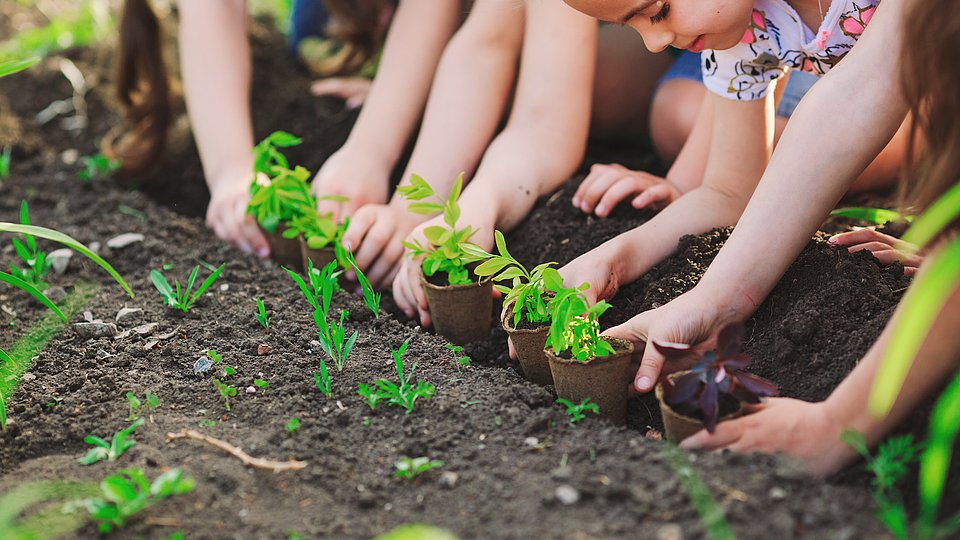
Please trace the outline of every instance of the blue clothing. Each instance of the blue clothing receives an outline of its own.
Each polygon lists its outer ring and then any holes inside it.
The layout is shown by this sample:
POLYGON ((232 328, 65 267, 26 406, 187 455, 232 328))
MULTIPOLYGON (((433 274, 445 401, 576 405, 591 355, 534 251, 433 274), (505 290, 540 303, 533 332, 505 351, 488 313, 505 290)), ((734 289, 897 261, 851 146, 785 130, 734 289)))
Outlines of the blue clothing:
POLYGON ((288 39, 288 49, 291 55, 296 58, 300 42, 306 38, 315 37, 324 39, 329 18, 329 14, 322 0, 293 0, 288 39))

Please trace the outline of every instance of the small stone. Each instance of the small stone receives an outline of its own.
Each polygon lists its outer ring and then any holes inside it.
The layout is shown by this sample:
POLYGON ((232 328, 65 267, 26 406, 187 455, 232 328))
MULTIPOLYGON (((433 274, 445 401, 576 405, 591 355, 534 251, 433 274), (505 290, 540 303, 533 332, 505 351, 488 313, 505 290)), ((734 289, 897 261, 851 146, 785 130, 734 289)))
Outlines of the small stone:
POLYGON ((37 377, 36 375, 30 372, 26 372, 21 378, 21 381, 26 382, 30 382, 36 379, 37 377))
POLYGON ((676 524, 668 524, 660 527, 656 532, 656 540, 683 540, 683 535, 682 528, 676 524))
POLYGON ((572 475, 572 468, 568 466, 562 466, 556 468, 551 471, 551 477, 555 480, 561 481, 570 479, 572 475))
POLYGON ((83 317, 86 322, 94 322, 95 320, 93 315, 91 311, 88 310, 83 312, 83 317))
POLYGON ((143 348, 145 350, 153 349, 154 348, 159 344, 159 340, 155 339, 152 339, 145 342, 143 348))
POLYGON ((535 447, 539 445, 539 439, 536 437, 532 437, 532 436, 524 439, 524 444, 529 447, 535 447))
POLYGON ((438 481, 439 485, 444 488, 450 489, 454 488, 458 481, 459 477, 457 473, 450 471, 445 471, 441 473, 438 481))
POLYGON ((219 286, 219 290, 222 292, 227 292, 229 289, 229 284, 224 283, 219 286))
POLYGON ((90 243, 87 247, 94 253, 98 255, 100 254, 101 247, 101 243, 95 241, 90 243))
POLYGON ((245 391, 248 394, 255 394, 257 391, 256 387, 254 386, 248 386, 245 391))
POLYGON ((205 355, 199 357, 194 364, 193 369, 195 374, 203 373, 209 371, 213 365, 213 361, 205 355))
POLYGON ((576 489, 571 486, 565 484, 557 487, 554 493, 556 499, 563 505, 572 505, 577 503, 580 499, 580 494, 576 489))
POLYGON ((118 249, 122 249, 136 243, 144 241, 144 235, 137 233, 124 233, 109 239, 106 243, 107 247, 117 250, 118 249))
POLYGON ((73 325, 78 335, 84 339, 92 339, 104 337, 112 337, 117 335, 118 331, 116 325, 112 323, 94 322, 81 322, 73 325))
POLYGON ((140 319, 143 310, 140 308, 132 308, 124 307, 119 310, 115 318, 115 321, 120 324, 128 324, 140 319))
POLYGON ((76 164, 80 156, 79 150, 71 148, 63 151, 60 156, 63 163, 68 166, 76 164))
POLYGON ((271 346, 267 344, 262 343, 258 345, 257 350, 257 355, 259 356, 263 356, 268 354, 272 351, 272 347, 271 346))
POLYGON ((774 487, 769 490, 768 496, 774 500, 781 500, 787 498, 787 491, 780 487, 774 487))
POLYGON ((97 349, 96 354, 96 358, 102 360, 108 358, 112 356, 114 356, 102 349, 97 349))
POLYGON ((148 323, 146 324, 140 325, 132 329, 133 332, 139 335, 144 336, 150 335, 159 325, 159 323, 148 323))
POLYGON ((67 293, 62 287, 56 286, 48 288, 45 292, 46 296, 52 301, 56 304, 58 304, 67 297, 67 293))
POLYGON ((64 274, 68 267, 73 254, 72 250, 68 248, 61 248, 48 253, 46 258, 54 272, 57 274, 64 274))

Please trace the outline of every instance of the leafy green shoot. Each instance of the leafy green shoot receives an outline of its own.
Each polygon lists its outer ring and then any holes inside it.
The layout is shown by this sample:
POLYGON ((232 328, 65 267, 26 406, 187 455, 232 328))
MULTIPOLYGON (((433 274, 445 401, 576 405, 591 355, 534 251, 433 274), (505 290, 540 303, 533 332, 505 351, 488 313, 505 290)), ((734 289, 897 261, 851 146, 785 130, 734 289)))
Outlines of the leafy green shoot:
POLYGON ((285 428, 289 433, 293 433, 299 429, 301 425, 300 419, 296 417, 293 417, 286 423, 285 428))
POLYGON ((333 397, 332 382, 328 372, 327 366, 324 360, 320 358, 319 372, 314 372, 313 374, 316 386, 328 399, 333 397))
POLYGON ((80 180, 89 181, 108 178, 122 167, 122 161, 111 159, 102 153, 98 153, 94 155, 81 157, 81 161, 84 167, 76 174, 80 180))
POLYGON ((953 447, 960 432, 960 372, 958 372, 936 403, 930 417, 926 448, 920 458, 920 473, 919 484, 920 510, 918 520, 918 538, 928 534, 937 537, 953 537, 960 528, 960 511, 946 518, 940 526, 936 526, 939 508, 948 477, 953 447))
POLYGON ((368 309, 373 313, 375 317, 379 317, 379 309, 381 298, 381 294, 376 291, 369 280, 357 265, 353 255, 350 251, 343 250, 348 263, 353 269, 356 275, 358 281, 361 286, 364 302, 368 309))
POLYGON ((138 418, 142 412, 152 411, 160 407, 161 402, 158 396, 152 392, 148 390, 143 401, 138 398, 133 392, 128 391, 125 395, 128 403, 129 414, 128 421, 132 421, 138 418))
POLYGON ((459 371, 462 371, 462 369, 471 365, 471 361, 470 357, 463 353, 464 350, 462 346, 449 343, 447 343, 445 347, 454 354, 454 360, 459 371))
POLYGON ((328 195, 313 198, 313 204, 299 207, 296 215, 290 219, 288 228, 283 231, 282 236, 286 238, 295 238, 302 234, 308 248, 314 250, 319 250, 332 245, 340 244, 344 233, 349 224, 349 219, 345 219, 341 224, 335 221, 332 213, 321 214, 316 208, 316 202, 321 200, 346 201, 347 197, 328 195))
POLYGON ((395 477, 403 479, 412 480, 421 474, 433 469, 444 466, 444 461, 430 459, 429 457, 423 457, 411 458, 407 456, 401 456, 395 463, 395 477))
POLYGON ((4 77, 29 68, 38 63, 41 59, 38 55, 30 58, 22 60, 9 61, 0 63, 0 77, 4 77))
POLYGON ((223 382, 218 378, 214 378, 212 381, 224 402, 225 411, 231 411, 230 398, 237 396, 237 388, 234 387, 223 382))
POLYGON ((404 374, 403 356, 409 343, 409 337, 397 350, 391 349, 397 372, 398 384, 386 379, 380 379, 375 382, 381 399, 386 399, 388 404, 402 407, 406 410, 406 414, 412 413, 418 398, 428 399, 435 394, 435 387, 430 383, 420 379, 415 386, 411 381, 416 369, 416 362, 411 366, 408 372, 404 374))
POLYGON ((375 411, 377 405, 383 400, 385 396, 376 385, 369 385, 361 383, 359 384, 357 393, 364 399, 365 404, 370 407, 371 411, 375 411))
POLYGON ((9 177, 10 173, 11 164, 12 158, 12 146, 5 146, 0 154, 0 179, 5 179, 9 177))
POLYGON ((185 286, 182 286, 178 279, 174 281, 175 288, 170 285, 163 273, 155 269, 150 272, 150 277, 155 287, 161 295, 165 305, 188 313, 195 303, 213 284, 220 275, 226 263, 222 264, 203 281, 194 293, 193 288, 197 279, 200 267, 199 265, 194 267, 185 286))
POLYGON ((127 520, 144 510, 171 496, 190 492, 195 488, 193 479, 184 475, 180 469, 172 469, 162 474, 151 482, 141 469, 122 469, 118 473, 106 477, 100 484, 101 496, 79 501, 88 511, 92 519, 97 522, 101 533, 110 533, 116 528, 123 527, 127 520))
POLYGON ((286 132, 276 131, 254 147, 254 177, 250 187, 250 199, 246 213, 253 215, 262 228, 269 233, 274 234, 282 223, 289 223, 301 216, 310 208, 316 209, 316 198, 310 193, 309 182, 311 174, 307 169, 298 166, 291 170, 288 160, 278 149, 300 145, 302 140, 286 132))
POLYGON ((269 386, 269 382, 265 380, 257 378, 255 378, 253 382, 256 387, 262 389, 267 389, 269 386))
POLYGON ((349 314, 347 310, 341 310, 339 320, 331 324, 325 324, 318 333, 318 339, 324 352, 333 360, 338 371, 342 371, 346 361, 355 343, 359 333, 355 331, 347 338, 344 323, 347 319, 349 314))
POLYGON ((556 403, 560 404, 566 407, 566 414, 569 415, 571 424, 575 423, 586 418, 585 412, 591 412, 598 416, 600 412, 598 404, 591 402, 590 397, 584 398, 578 405, 566 399, 562 398, 557 399, 556 403))
POLYGON ((471 226, 458 230, 457 225, 461 212, 458 200, 462 190, 463 174, 458 176, 448 197, 444 198, 438 195, 430 185, 419 175, 413 174, 408 185, 398 187, 397 192, 412 202, 409 206, 409 211, 419 214, 428 214, 442 213, 445 226, 438 225, 426 227, 423 232, 428 244, 424 245, 418 240, 403 243, 413 257, 424 257, 421 265, 424 275, 430 277, 440 272, 446 273, 448 284, 453 285, 472 283, 468 265, 479 260, 469 254, 464 246, 477 231, 471 226))
POLYGON ((104 460, 111 461, 115 461, 127 450, 135 445, 137 442, 129 438, 134 430, 144 424, 145 420, 140 418, 128 427, 120 430, 113 435, 112 439, 109 443, 100 437, 91 435, 84 438, 84 442, 94 446, 78 461, 83 465, 89 465, 104 460))
MULTIPOLYGON (((13 238, 12 242, 16 253, 23 265, 22 269, 15 265, 11 266, 11 274, 16 277, 28 283, 41 291, 47 288, 48 284, 45 280, 51 268, 51 264, 46 258, 46 253, 38 248, 34 235, 22 234, 23 240, 13 238)), ((26 200, 21 202, 20 213, 20 224, 30 226, 28 205, 26 200)))
POLYGON ((257 310, 256 319, 264 329, 268 329, 270 324, 270 317, 267 315, 266 310, 264 303, 260 298, 256 298, 257 310))
POLYGON ((862 434, 854 430, 845 430, 840 438, 865 459, 867 468, 874 476, 872 483, 872 495, 878 508, 877 517, 891 532, 897 538, 907 539, 909 530, 909 518, 901 495, 897 487, 898 482, 907 474, 910 463, 916 461, 920 450, 920 446, 914 443, 912 435, 892 437, 880 445, 875 456, 871 455, 865 439, 862 434))
POLYGON ((495 239, 498 255, 493 255, 472 244, 466 244, 465 249, 473 258, 484 261, 473 270, 476 275, 482 277, 491 276, 496 283, 494 287, 504 295, 504 305, 510 305, 513 313, 513 327, 517 326, 523 317, 530 324, 544 324, 550 321, 549 300, 548 290, 554 294, 563 289, 563 279, 555 268, 556 262, 546 262, 528 270, 508 252, 503 234, 496 229, 495 239), (501 285, 506 281, 510 286, 501 285))
POLYGON ((878 208, 860 207, 837 208, 831 212, 831 215, 870 222, 876 225, 883 225, 888 222, 912 222, 913 216, 903 214, 895 210, 878 208))
POLYGON ((314 268, 311 261, 308 261, 308 270, 309 284, 296 272, 286 269, 287 273, 292 277, 308 302, 314 309, 313 315, 314 321, 318 329, 317 336, 322 348, 329 358, 334 361, 338 371, 342 370, 358 336, 356 331, 347 338, 344 325, 349 315, 348 310, 341 310, 339 320, 328 322, 331 300, 334 292, 341 290, 337 280, 342 271, 337 269, 338 265, 337 261, 333 261, 320 270, 314 268))
POLYGON ((592 358, 612 355, 614 351, 612 345, 600 336, 599 317, 611 306, 602 300, 590 306, 582 292, 588 288, 589 284, 583 283, 579 288, 562 288, 550 303, 551 324, 546 344, 557 355, 569 350, 573 359, 584 362, 592 358))

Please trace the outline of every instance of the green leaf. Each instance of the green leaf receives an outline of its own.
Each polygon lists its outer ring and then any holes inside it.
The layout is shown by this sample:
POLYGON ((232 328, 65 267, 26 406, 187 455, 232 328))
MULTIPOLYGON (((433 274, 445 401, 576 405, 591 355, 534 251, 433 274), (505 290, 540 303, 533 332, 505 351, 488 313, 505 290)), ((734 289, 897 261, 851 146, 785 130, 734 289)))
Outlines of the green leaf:
POLYGON ((32 284, 20 278, 4 272, 0 272, 0 282, 4 282, 9 284, 28 293, 39 301, 52 311, 66 323, 67 318, 55 303, 51 300, 32 284))
POLYGON ((207 278, 196 291, 191 298, 191 303, 201 296, 206 290, 210 288, 222 272, 225 266, 225 263, 223 263, 211 274, 207 278))
MULTIPOLYGON (((514 261, 500 257, 495 256, 477 266, 474 270, 475 274, 482 277, 489 276, 501 271, 505 267, 511 264, 514 261)), ((496 278, 499 281, 507 278, 502 278, 502 274, 496 278)))
POLYGON ((266 138, 267 141, 274 146, 283 148, 295 146, 302 144, 302 139, 285 131, 275 131, 266 138))
POLYGON ((428 215, 437 213, 443 211, 443 206, 438 203, 432 202, 417 202, 409 204, 408 211, 418 214, 428 215))
POLYGON ((920 216, 916 219, 911 227, 904 235, 902 239, 905 243, 913 244, 919 247, 925 246, 960 215, 960 183, 957 183, 934 203, 920 216))
POLYGON ((119 475, 112 475, 104 479, 100 485, 106 499, 112 502, 119 503, 133 500, 137 498, 137 492, 131 482, 119 475))
POLYGON ((0 63, 0 78, 26 69, 38 63, 42 58, 38 56, 36 56, 23 60, 0 63))
POLYGON ((888 222, 911 221, 913 217, 904 215, 894 210, 878 208, 858 207, 839 208, 831 212, 831 215, 871 222, 877 225, 882 225, 888 222))
MULTIPOLYGON (((448 205, 452 207, 457 206, 457 202, 462 192, 463 180, 464 173, 462 171, 455 180, 448 198, 448 205)), ((457 213, 459 214, 459 210, 457 213)))
POLYGON ((435 245, 440 245, 444 243, 444 236, 448 231, 448 229, 444 227, 435 225, 424 228, 423 233, 426 239, 435 245))
POLYGON ((495 230, 495 243, 499 252, 500 256, 509 258, 515 260, 509 252, 507 248, 504 236, 499 230, 495 230))
POLYGON ((156 288, 163 298, 166 305, 171 306, 175 306, 177 303, 177 299, 169 283, 163 274, 159 271, 154 269, 150 273, 151 280, 156 288))
POLYGON ((919 519, 921 529, 932 531, 936 521, 938 507, 942 497, 950 466, 952 448, 960 430, 960 371, 957 374, 938 400, 931 415, 930 426, 925 450, 920 459, 919 495, 921 504, 919 519))

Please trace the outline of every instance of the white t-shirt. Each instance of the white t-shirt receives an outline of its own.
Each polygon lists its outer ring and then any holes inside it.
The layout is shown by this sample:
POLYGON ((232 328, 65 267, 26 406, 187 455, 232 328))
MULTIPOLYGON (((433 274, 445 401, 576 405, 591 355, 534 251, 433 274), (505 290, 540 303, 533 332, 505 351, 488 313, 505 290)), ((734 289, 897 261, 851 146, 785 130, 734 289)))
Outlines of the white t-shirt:
POLYGON ((783 76, 787 69, 791 68, 822 75, 839 62, 855 44, 872 17, 880 0, 834 0, 825 14, 821 28, 815 33, 804 24, 795 10, 784 0, 755 0, 750 23, 740 43, 727 50, 704 50, 701 56, 704 84, 712 92, 728 99, 746 101, 758 100, 764 97, 777 79, 783 76))

